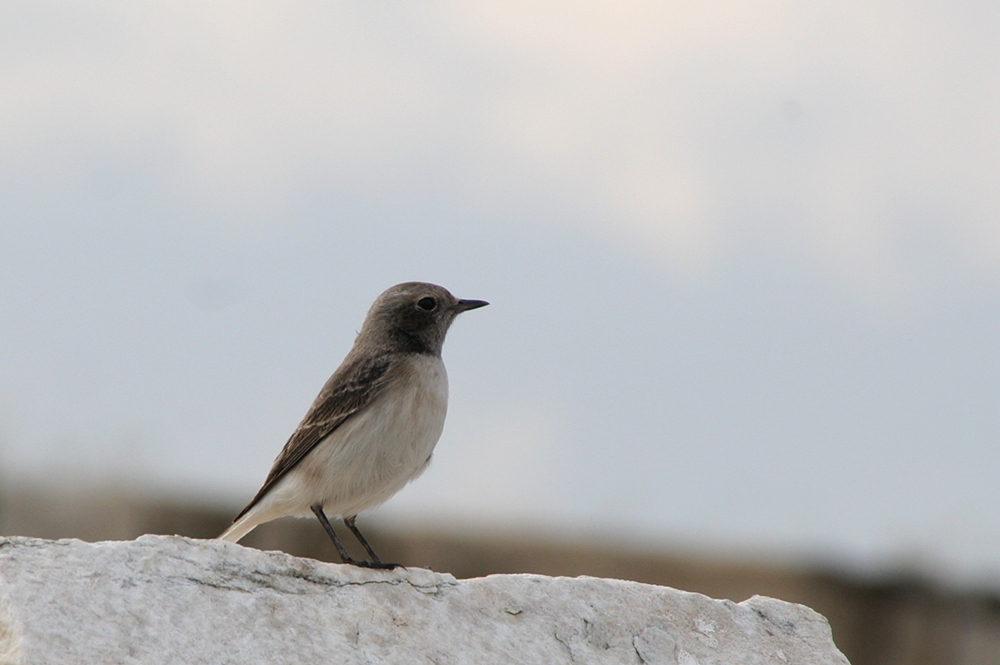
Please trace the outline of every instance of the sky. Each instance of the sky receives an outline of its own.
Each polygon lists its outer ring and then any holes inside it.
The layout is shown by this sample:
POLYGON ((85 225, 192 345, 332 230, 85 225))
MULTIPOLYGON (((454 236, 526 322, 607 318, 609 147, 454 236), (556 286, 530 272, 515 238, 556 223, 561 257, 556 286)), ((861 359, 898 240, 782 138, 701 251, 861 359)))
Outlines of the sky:
POLYGON ((983 2, 489 2, 181 2, 168 4, 43 1, 7 4, 0 31, 0 477, 4 482, 114 484, 239 506, 251 497, 318 390, 349 348, 372 299, 402 280, 430 281, 492 305, 459 318, 444 349, 452 387, 448 420, 430 471, 377 511, 383 518, 579 534, 599 529, 656 546, 828 562, 858 570, 911 568, 945 581, 1000 589, 1000 187, 1000 5, 983 2))

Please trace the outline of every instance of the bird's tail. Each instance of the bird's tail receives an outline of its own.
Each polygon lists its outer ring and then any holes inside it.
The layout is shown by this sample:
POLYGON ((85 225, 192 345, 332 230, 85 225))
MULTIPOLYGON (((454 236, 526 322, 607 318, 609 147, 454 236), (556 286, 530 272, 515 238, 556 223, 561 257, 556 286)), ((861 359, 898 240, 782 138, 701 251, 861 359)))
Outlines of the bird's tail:
POLYGON ((267 520, 259 520, 252 510, 238 519, 218 537, 218 539, 236 543, 259 524, 267 520))

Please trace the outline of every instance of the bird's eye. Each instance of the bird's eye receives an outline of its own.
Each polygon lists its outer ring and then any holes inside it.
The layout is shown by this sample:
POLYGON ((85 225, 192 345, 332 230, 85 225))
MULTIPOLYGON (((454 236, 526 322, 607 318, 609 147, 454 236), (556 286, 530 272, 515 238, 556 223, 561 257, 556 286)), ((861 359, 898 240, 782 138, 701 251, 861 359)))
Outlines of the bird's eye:
POLYGON ((437 302, 435 298, 431 297, 425 297, 418 300, 417 305, 422 309, 426 311, 431 311, 435 309, 437 302))

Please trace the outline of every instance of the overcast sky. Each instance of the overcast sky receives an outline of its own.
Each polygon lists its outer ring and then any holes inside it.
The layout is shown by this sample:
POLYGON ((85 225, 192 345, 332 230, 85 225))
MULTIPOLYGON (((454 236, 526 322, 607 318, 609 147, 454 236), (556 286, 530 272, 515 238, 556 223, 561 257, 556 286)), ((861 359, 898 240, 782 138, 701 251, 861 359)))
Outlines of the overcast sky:
POLYGON ((3 479, 122 483, 239 505, 250 498, 317 391, 349 348, 372 299, 395 282, 424 279, 493 304, 459 318, 445 347, 452 394, 449 418, 431 470, 380 510, 390 517, 569 530, 608 526, 638 541, 825 559, 862 567, 904 565, 956 580, 1000 587, 1000 9, 996 2, 521 2, 48 2, 6 3, 0 34, 0 459, 3 479))

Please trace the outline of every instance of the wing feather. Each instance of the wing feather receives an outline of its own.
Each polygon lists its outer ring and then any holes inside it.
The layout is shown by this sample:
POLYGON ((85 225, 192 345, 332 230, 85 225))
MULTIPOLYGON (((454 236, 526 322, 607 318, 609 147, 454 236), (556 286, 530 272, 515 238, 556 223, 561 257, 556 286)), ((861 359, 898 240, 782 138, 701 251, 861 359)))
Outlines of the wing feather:
POLYGON ((386 353, 352 361, 348 359, 328 380, 305 416, 276 459, 263 485, 251 501, 233 521, 239 520, 286 474, 300 462, 317 445, 353 415, 379 396, 387 385, 387 374, 393 359, 393 354, 386 353))

